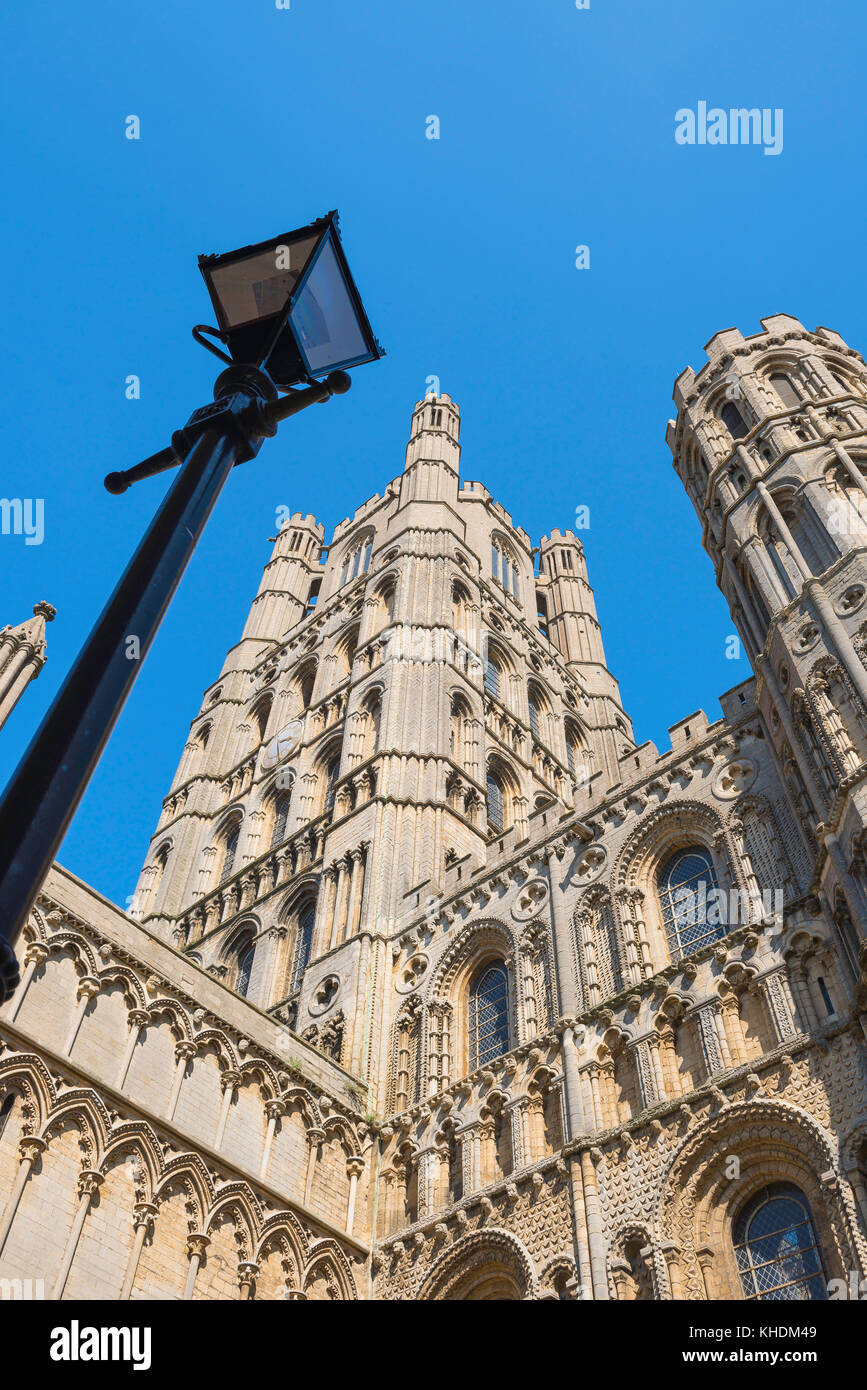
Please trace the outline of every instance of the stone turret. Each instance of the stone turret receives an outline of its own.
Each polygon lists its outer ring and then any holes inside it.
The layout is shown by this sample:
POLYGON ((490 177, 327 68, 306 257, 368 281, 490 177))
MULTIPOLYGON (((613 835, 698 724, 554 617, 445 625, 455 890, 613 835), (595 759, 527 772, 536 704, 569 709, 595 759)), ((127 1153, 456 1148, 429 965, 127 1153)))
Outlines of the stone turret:
POLYGON ((0 727, 6 721, 29 682, 37 678, 46 662, 46 646, 45 633, 46 623, 53 621, 57 610, 51 605, 43 601, 34 606, 32 617, 15 627, 8 625, 0 630, 0 727))

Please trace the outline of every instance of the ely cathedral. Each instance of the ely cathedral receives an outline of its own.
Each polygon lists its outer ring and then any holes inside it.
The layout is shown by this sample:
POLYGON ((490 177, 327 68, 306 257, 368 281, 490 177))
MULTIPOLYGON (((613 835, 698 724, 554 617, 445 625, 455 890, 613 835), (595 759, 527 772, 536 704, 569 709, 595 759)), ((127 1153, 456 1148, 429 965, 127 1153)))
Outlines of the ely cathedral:
MULTIPOLYGON (((721 719, 694 712, 672 726, 670 750, 638 743, 606 660, 582 543, 572 531, 553 530, 537 547, 481 483, 460 478, 459 409, 446 394, 416 404, 403 472, 327 537, 313 516, 298 512, 284 520, 245 625, 192 720, 128 913, 55 865, 19 944, 22 984, 0 1012, 0 1277, 54 1300, 806 1300, 850 1296, 867 1270, 867 365, 835 332, 775 314, 754 337, 729 329, 710 340, 706 364, 677 378, 667 440, 754 674, 721 697, 721 719)), ((44 604, 31 621, 0 632, 0 708, 17 698, 44 661, 44 604)))

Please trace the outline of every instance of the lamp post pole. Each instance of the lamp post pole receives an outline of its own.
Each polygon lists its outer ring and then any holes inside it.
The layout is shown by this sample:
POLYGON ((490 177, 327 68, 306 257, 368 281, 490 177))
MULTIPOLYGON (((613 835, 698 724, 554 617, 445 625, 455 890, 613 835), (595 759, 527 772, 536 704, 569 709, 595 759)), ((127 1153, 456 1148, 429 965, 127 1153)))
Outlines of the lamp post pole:
POLYGON ((181 470, 135 552, 0 800, 0 1004, 12 994, 20 978, 13 946, 27 917, 218 497, 233 467, 256 456, 263 437, 275 434, 279 421, 350 387, 346 372, 334 372, 323 382, 280 398, 270 377, 258 368, 235 364, 222 373, 214 387, 215 403, 196 411, 185 428, 173 437, 173 446, 125 473, 108 475, 108 491, 123 492, 130 483, 182 462, 181 470))

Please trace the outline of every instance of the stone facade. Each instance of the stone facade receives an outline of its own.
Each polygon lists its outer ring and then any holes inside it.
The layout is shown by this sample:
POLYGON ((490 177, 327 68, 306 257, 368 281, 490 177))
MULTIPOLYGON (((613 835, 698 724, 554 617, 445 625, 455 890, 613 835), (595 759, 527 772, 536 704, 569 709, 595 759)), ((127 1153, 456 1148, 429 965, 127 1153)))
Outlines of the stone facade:
POLYGON ((696 712, 672 726, 670 751, 637 744, 606 661, 580 537, 555 530, 536 547, 481 484, 459 479, 459 409, 445 394, 416 404, 403 473, 336 528, 330 544, 313 516, 285 517, 246 626, 193 721, 128 916, 56 867, 29 923, 22 986, 0 1015, 0 1191, 0 1278, 43 1279, 55 1298, 702 1299, 827 1296, 829 1281, 867 1276, 867 858, 867 367, 836 334, 778 314, 747 340, 731 329, 712 338, 705 367, 678 377, 668 441, 755 676, 722 696, 719 721, 696 712), (758 1241, 762 1211, 798 1230, 798 1268, 758 1241))

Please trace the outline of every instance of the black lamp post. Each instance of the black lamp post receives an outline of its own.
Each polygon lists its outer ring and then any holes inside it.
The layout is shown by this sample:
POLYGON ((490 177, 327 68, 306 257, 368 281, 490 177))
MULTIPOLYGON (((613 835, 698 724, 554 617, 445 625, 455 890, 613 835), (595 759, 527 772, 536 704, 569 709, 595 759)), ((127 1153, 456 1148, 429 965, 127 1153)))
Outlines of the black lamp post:
POLYGON ((19 981, 14 945, 220 492, 233 467, 256 456, 264 437, 275 435, 279 422, 311 405, 347 391, 351 383, 345 368, 380 358, 384 353, 374 336, 342 250, 335 212, 324 218, 284 236, 224 255, 198 258, 219 322, 218 330, 199 325, 192 331, 197 340, 228 364, 215 383, 213 403, 196 410, 170 446, 126 472, 108 474, 104 484, 111 493, 122 493, 134 482, 180 464, 180 473, 161 505, 0 800, 0 1004, 10 996, 19 981))

